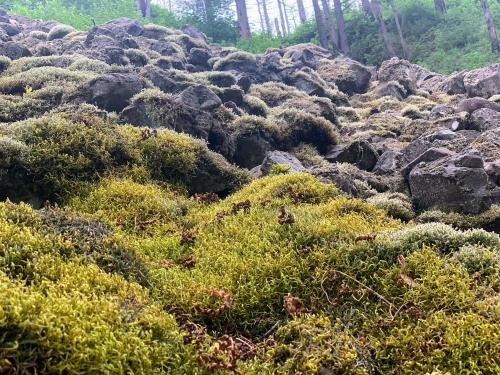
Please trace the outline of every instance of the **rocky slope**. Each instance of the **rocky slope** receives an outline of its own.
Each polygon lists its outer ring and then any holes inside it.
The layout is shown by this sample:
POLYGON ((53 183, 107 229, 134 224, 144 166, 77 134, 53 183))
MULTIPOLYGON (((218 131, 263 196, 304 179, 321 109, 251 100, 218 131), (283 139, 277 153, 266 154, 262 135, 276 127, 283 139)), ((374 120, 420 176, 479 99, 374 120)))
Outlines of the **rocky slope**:
POLYGON ((270 50, 258 56, 208 43, 204 35, 188 25, 180 31, 126 19, 115 20, 84 33, 58 23, 37 21, 0 12, 0 200, 0 329, 0 373, 68 372, 93 373, 195 373, 235 371, 243 373, 439 373, 498 373, 500 241, 500 179, 500 64, 444 77, 394 57, 375 69, 309 44, 270 50))

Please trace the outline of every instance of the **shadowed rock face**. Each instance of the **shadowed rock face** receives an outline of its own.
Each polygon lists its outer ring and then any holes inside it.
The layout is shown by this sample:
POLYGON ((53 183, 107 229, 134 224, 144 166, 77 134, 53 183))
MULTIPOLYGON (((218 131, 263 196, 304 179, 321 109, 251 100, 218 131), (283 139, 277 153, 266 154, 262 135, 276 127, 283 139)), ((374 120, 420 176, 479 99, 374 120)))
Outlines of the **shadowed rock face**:
POLYGON ((74 32, 56 22, 35 21, 5 13, 0 20, 0 91, 8 95, 0 96, 0 122, 9 123, 57 110, 60 106, 92 104, 104 111, 104 118, 112 111, 118 114, 120 122, 146 128, 168 128, 204 140, 209 148, 239 166, 250 169, 258 166, 264 172, 270 162, 288 164, 335 181, 346 192, 362 196, 389 188, 395 191, 409 192, 417 206, 425 209, 435 206, 468 212, 478 212, 499 201, 498 181, 492 167, 500 154, 497 131, 500 125, 499 108, 495 95, 500 93, 500 64, 471 71, 440 75, 398 58, 389 59, 378 68, 365 66, 344 56, 334 56, 329 51, 311 44, 269 49, 264 54, 256 55, 208 43, 206 36, 188 24, 178 31, 123 18, 92 28, 88 33, 74 32), (466 159, 483 158, 489 168, 458 165, 462 155, 466 159), (386 185, 380 183, 380 176, 384 176, 386 185))

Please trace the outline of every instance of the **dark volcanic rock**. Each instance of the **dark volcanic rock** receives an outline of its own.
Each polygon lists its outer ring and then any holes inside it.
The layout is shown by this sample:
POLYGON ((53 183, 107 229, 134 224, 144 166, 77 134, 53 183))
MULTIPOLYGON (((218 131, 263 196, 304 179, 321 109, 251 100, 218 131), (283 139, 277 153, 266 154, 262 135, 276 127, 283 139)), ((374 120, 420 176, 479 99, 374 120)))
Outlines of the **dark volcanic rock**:
POLYGON ((424 209, 435 207, 458 210, 467 213, 476 214, 488 208, 491 203, 488 187, 488 176, 484 168, 484 164, 480 154, 477 150, 471 150, 462 154, 440 159, 430 163, 420 163, 413 168, 409 175, 409 186, 413 198, 419 208, 424 209))
POLYGON ((216 108, 222 105, 222 101, 213 91, 202 85, 198 85, 196 86, 191 86, 187 88, 177 97, 176 101, 192 108, 204 110, 211 110, 216 108))
POLYGON ((86 102, 97 106, 110 112, 119 112, 127 106, 130 98, 141 91, 146 85, 145 81, 135 73, 108 73, 91 80, 81 87, 75 95, 69 98, 71 101, 82 102, 86 102))
POLYGON ((331 162, 340 162, 354 164, 360 169, 370 171, 375 167, 379 156, 376 150, 372 145, 365 141, 355 141, 346 146, 336 146, 325 158, 331 162))

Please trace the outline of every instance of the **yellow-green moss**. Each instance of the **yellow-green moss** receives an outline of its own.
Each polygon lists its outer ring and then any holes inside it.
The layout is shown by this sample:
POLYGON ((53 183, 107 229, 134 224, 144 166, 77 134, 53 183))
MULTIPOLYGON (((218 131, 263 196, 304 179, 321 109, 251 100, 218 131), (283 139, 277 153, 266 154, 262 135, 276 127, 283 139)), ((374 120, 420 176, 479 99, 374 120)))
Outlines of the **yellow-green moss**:
POLYGON ((47 40, 49 41, 57 39, 60 39, 64 37, 68 34, 74 32, 75 30, 74 28, 68 25, 55 25, 49 32, 47 36, 47 40))

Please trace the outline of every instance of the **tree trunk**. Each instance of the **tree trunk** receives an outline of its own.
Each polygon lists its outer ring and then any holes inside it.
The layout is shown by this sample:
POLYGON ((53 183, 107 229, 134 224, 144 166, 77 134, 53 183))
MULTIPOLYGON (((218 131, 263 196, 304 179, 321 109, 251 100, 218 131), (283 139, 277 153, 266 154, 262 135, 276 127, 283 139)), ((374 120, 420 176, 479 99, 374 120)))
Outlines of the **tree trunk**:
POLYGON ((281 24, 282 35, 285 36, 286 36, 286 28, 284 16, 281 1, 279 0, 277 0, 278 8, 279 8, 279 12, 280 16, 281 24))
POLYGON ((435 7, 437 11, 441 13, 445 13, 447 10, 447 9, 446 5, 445 0, 434 0, 435 7))
POLYGON ((334 0, 335 14, 338 28, 339 32, 339 45, 342 52, 347 55, 350 53, 345 26, 345 22, 342 7, 340 0, 334 0))
POLYGON ((489 8, 489 5, 487 0, 480 0, 481 7, 485 18, 488 30, 491 46, 493 52, 500 52, 500 46, 497 35, 496 29, 495 27, 493 18, 489 8))
POLYGON ((261 28, 261 32, 265 32, 265 29, 263 16, 261 8, 261 4, 259 0, 257 0, 257 5, 259 16, 261 28))
POLYGON ((408 60, 409 56, 409 51, 407 43, 403 35, 401 27, 399 20, 399 16, 396 5, 395 6, 394 0, 389 0, 390 5, 392 9, 393 16, 396 26, 399 38, 403 53, 403 58, 408 60))
POLYGON ((323 8, 323 12, 325 15, 325 19, 327 28, 332 46, 334 50, 340 50, 339 44, 339 40, 337 32, 334 24, 333 19, 330 8, 328 4, 327 0, 321 0, 323 8))
POLYGON ((275 27, 276 29, 276 33, 278 37, 282 37, 282 34, 281 34, 279 22, 277 18, 274 18, 275 27))
POLYGON ((285 22, 288 35, 290 32, 290 26, 288 14, 286 9, 286 5, 284 1, 285 0, 281 0, 283 10, 284 14, 285 22))
POLYGON ((264 19, 268 35, 272 35, 272 27, 269 16, 266 0, 259 0, 261 1, 264 19))
POLYGON ((370 2, 370 0, 362 0, 362 7, 364 11, 367 16, 374 16, 374 15, 370 2))
POLYGON ((318 3, 318 0, 312 0, 315 16, 318 33, 320 44, 323 48, 328 48, 327 36, 324 24, 323 17, 321 10, 318 3))
POLYGON ((248 19, 246 3, 246 0, 236 0, 237 19, 238 21, 240 33, 240 37, 245 40, 247 40, 251 39, 251 33, 248 19))
POLYGON ((379 0, 372 0, 372 8, 376 18, 379 25, 379 29, 384 42, 385 47, 389 55, 390 56, 395 58, 396 54, 387 31, 382 13, 381 5, 379 0))
POLYGON ((300 21, 303 25, 306 21, 307 19, 307 17, 305 9, 303 2, 303 0, 297 0, 297 4, 300 21))

